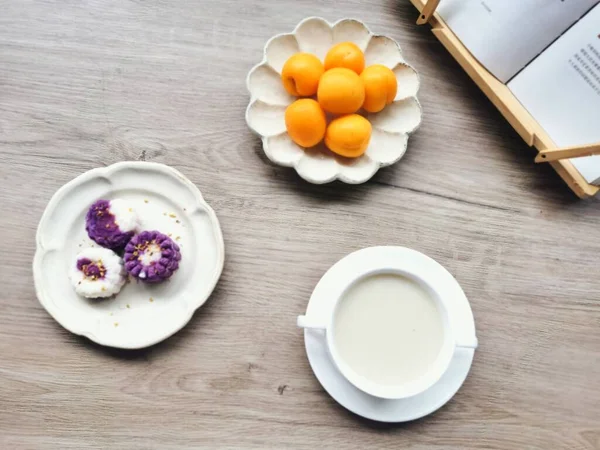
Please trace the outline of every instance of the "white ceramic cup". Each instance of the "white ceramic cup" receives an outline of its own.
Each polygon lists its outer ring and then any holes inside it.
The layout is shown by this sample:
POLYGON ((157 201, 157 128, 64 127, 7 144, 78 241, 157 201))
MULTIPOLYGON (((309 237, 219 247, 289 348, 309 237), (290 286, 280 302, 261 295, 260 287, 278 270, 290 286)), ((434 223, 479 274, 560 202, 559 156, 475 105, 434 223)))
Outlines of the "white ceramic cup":
POLYGON ((467 341, 458 341, 455 333, 451 326, 449 318, 449 312, 445 304, 443 293, 436 290, 434 286, 408 270, 388 269, 376 269, 360 274, 353 279, 349 280, 348 284, 335 301, 327 322, 311 320, 309 316, 300 315, 297 319, 297 325, 302 328, 321 330, 325 333, 328 351, 335 365, 345 378, 356 387, 366 393, 380 398, 391 399, 399 399, 411 397, 424 392, 438 381, 447 370, 457 348, 477 348, 478 342, 475 336, 470 337, 467 341), (434 300, 441 315, 443 327, 443 342, 437 358, 431 368, 416 380, 396 385, 383 385, 370 380, 352 370, 340 356, 336 348, 335 336, 333 330, 333 326, 338 308, 348 289, 361 279, 378 274, 394 274, 406 277, 416 282, 427 291, 434 300))

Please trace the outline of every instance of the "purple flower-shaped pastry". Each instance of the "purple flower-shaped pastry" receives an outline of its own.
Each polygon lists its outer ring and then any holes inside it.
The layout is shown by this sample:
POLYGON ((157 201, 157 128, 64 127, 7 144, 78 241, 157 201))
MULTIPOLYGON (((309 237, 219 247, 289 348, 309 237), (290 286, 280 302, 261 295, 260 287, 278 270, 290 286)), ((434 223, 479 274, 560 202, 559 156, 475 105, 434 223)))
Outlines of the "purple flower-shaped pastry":
POLYGON ((126 246, 124 255, 125 267, 128 273, 141 280, 148 283, 158 283, 167 279, 178 269, 181 256, 179 246, 171 239, 167 236, 157 231, 144 231, 138 235, 133 237, 126 246))
POLYGON ((126 200, 120 199, 108 200, 100 199, 91 205, 86 216, 86 230, 90 238, 98 244, 104 247, 115 250, 123 249, 138 229, 139 223, 137 215, 133 209, 126 200))

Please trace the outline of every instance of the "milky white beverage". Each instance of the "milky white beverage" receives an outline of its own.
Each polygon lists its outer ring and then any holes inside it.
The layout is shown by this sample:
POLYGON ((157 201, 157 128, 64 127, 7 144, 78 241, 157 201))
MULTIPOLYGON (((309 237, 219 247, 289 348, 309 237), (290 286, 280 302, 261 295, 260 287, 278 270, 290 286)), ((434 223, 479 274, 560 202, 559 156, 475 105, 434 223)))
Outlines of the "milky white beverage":
POLYGON ((349 288, 339 301, 333 325, 333 336, 339 357, 357 374, 375 383, 390 386, 415 381, 432 367, 438 356, 444 340, 444 326, 442 316, 435 301, 427 291, 416 282, 404 276, 395 274, 379 274, 365 277, 359 280, 349 288))

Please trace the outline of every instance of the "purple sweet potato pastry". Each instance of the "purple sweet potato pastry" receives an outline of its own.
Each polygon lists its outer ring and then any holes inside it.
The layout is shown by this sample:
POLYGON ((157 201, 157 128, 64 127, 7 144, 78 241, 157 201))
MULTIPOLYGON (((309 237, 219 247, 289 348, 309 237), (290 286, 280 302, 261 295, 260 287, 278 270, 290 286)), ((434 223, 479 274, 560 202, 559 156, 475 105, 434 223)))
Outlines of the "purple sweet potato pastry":
POLYGON ((108 200, 101 199, 93 203, 89 209, 86 216, 86 229, 88 236, 100 246, 114 250, 122 250, 135 233, 138 227, 138 219, 136 213, 128 204, 125 200, 120 199, 108 200))
POLYGON ((157 231, 144 231, 138 235, 133 237, 126 246, 124 255, 125 267, 129 274, 147 283, 158 283, 167 279, 178 269, 181 258, 180 249, 178 245, 171 239, 167 236, 157 231))
POLYGON ((104 248, 97 247, 84 249, 77 255, 75 263, 69 266, 69 277, 74 289, 77 294, 87 298, 105 298, 118 294, 126 281, 126 273, 121 259, 114 251, 104 248))
POLYGON ((82 271, 85 277, 90 278, 94 280, 99 279, 104 279, 106 273, 106 269, 101 262, 94 262, 88 258, 83 257, 77 260, 76 266, 78 270, 82 271))

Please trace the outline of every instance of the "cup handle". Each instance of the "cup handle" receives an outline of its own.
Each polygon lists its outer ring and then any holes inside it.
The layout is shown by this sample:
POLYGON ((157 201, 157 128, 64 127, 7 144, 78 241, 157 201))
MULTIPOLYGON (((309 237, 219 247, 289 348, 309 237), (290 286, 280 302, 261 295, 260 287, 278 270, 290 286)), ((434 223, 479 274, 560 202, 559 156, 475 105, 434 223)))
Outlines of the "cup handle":
POLYGON ((306 328, 310 329, 323 330, 323 332, 326 328, 326 325, 321 323, 316 322, 312 322, 309 318, 304 315, 301 315, 297 317, 297 326, 301 328, 306 328))
POLYGON ((457 348, 461 348, 476 349, 478 346, 478 341, 477 337, 473 336, 470 341, 455 341, 457 342, 455 344, 457 348))

